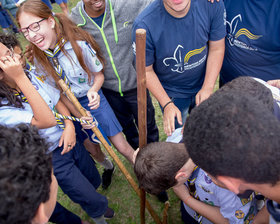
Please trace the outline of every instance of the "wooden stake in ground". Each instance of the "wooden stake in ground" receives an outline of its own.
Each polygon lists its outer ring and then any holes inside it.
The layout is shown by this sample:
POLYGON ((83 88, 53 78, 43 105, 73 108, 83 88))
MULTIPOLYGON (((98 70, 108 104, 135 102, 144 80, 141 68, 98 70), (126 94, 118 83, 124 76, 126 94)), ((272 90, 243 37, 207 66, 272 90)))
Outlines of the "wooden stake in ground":
MULTIPOLYGON (((146 65, 145 61, 146 55, 145 57, 146 41, 146 31, 143 29, 137 29, 136 32, 136 60, 137 82, 137 91, 138 113, 138 119, 139 141, 139 146, 140 150, 147 145, 147 101, 146 78, 146 65)), ((146 194, 144 190, 140 188, 140 214, 141 224, 145 224, 145 208, 146 194)))
MULTIPOLYGON (((113 159, 123 174, 138 196, 140 197, 140 191, 138 187, 138 186, 125 167, 121 161, 115 153, 104 137, 97 127, 93 127, 92 130, 103 145, 106 150, 113 159)), ((80 103, 71 91, 65 82, 57 76, 53 76, 54 79, 58 86, 60 86, 63 92, 66 94, 68 98, 73 104, 83 117, 84 116, 88 116, 85 109, 84 109, 80 103)), ((157 224, 161 224, 160 218, 156 214, 148 201, 147 200, 146 203, 147 208, 154 220, 157 224)))

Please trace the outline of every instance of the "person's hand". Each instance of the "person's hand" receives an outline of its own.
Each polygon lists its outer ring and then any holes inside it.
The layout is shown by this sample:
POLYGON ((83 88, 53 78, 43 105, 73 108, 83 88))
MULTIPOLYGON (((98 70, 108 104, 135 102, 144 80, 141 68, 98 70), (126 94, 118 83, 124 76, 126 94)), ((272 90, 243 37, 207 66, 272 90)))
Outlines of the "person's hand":
POLYGON ((201 102, 202 102, 208 98, 213 92, 214 91, 210 88, 202 88, 196 95, 195 99, 197 107, 201 102))
POLYGON ((4 72, 7 76, 15 81, 21 76, 24 76, 25 74, 22 67, 21 63, 18 57, 5 56, 0 58, 0 67, 4 72))
POLYGON ((168 137, 169 136, 170 136, 175 129, 175 117, 177 117, 177 120, 180 125, 182 125, 182 118, 180 110, 173 104, 175 103, 171 103, 165 107, 163 112, 164 126, 164 130, 168 137))
POLYGON ((275 87, 280 88, 280 79, 276 79, 278 80, 271 80, 267 81, 268 84, 275 87))
POLYGON ((73 124, 67 124, 63 132, 59 142, 59 146, 60 148, 63 144, 63 149, 61 153, 61 155, 62 155, 72 150, 76 143, 76 137, 75 128, 73 124))
POLYGON ((97 109, 100 105, 100 97, 98 93, 97 92, 90 89, 87 94, 87 95, 89 102, 88 106, 89 106, 91 110, 97 109))
POLYGON ((88 116, 84 117, 81 117, 80 119, 85 121, 89 121, 91 124, 81 122, 82 127, 85 129, 91 129, 95 126, 96 126, 95 122, 93 122, 93 118, 89 111, 86 111, 88 116))
MULTIPOLYGON (((215 0, 207 0, 212 3, 213 3, 215 0)), ((220 0, 216 0, 218 3, 219 1, 220 0)))
POLYGON ((33 64, 34 60, 33 53, 33 49, 32 51, 31 45, 27 45, 25 51, 24 55, 28 61, 32 64, 33 64))

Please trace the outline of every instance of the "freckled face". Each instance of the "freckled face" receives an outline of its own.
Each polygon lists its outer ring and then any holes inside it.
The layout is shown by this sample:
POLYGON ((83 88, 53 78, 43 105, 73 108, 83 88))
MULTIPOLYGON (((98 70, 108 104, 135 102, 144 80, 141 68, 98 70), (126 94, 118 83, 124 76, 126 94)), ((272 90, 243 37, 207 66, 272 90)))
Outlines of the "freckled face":
POLYGON ((29 13, 22 12, 19 17, 19 22, 21 29, 23 29, 27 28, 28 30, 25 36, 28 41, 36 45, 40 50, 54 49, 54 47, 57 42, 57 36, 54 29, 55 25, 55 21, 54 18, 50 17, 49 18, 42 21, 41 22, 42 18, 41 18, 29 13), (31 30, 36 22, 38 26, 39 25, 39 30, 37 26, 36 32, 35 30, 31 30))

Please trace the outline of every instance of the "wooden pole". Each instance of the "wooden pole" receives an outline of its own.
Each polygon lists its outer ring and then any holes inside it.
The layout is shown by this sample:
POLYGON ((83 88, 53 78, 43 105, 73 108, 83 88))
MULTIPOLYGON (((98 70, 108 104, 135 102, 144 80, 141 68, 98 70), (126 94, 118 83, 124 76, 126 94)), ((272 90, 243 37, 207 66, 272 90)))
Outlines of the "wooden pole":
MULTIPOLYGON (((103 145, 106 150, 113 159, 124 175, 127 180, 139 197, 140 197, 140 191, 138 187, 138 186, 125 167, 121 161, 115 153, 104 137, 97 127, 93 127, 92 130, 103 145)), ((53 77, 56 82, 61 88, 63 92, 65 92, 70 101, 71 101, 76 108, 81 114, 83 116, 88 116, 85 110, 81 105, 77 99, 63 80, 56 76, 57 77, 53 77)), ((161 224, 160 218, 156 214, 151 206, 148 201, 146 201, 146 205, 148 210, 153 218, 157 224, 161 224)))
POLYGON ((169 201, 166 201, 165 203, 163 215, 163 222, 161 223, 166 224, 167 224, 168 212, 168 208, 169 210, 170 205, 169 201))
MULTIPOLYGON (((145 57, 146 41, 146 31, 143 29, 136 29, 136 60, 137 82, 137 91, 138 113, 138 119, 139 141, 139 146, 140 150, 147 145, 147 101, 146 78, 146 65, 145 61, 146 55, 145 57)), ((145 208, 146 194, 144 190, 140 188, 140 214, 141 224, 145 224, 145 208)))

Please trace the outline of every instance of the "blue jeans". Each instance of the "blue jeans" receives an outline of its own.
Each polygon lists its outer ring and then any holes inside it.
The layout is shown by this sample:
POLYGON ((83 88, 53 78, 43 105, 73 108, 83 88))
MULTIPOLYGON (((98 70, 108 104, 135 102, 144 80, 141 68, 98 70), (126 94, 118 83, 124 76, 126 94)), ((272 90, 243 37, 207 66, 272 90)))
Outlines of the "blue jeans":
POLYGON ((77 141, 75 147, 69 152, 61 156, 62 147, 59 147, 52 152, 52 158, 54 173, 57 179, 59 185, 63 192, 74 202, 79 204, 90 217, 94 218, 102 216, 106 211, 108 206, 108 202, 106 197, 96 192, 96 190, 99 186, 101 182, 100 176, 94 162, 82 144, 77 141))
POLYGON ((68 210, 60 204, 57 202, 54 210, 49 220, 50 222, 58 224, 81 224, 82 222, 80 218, 76 215, 68 210))

